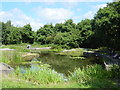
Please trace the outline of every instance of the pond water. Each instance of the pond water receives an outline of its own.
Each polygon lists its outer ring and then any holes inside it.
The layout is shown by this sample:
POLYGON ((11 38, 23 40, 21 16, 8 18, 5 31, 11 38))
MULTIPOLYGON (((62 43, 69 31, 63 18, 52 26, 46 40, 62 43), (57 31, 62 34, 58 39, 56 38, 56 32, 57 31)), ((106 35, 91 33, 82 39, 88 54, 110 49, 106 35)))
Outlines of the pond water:
MULTIPOLYGON (((33 59, 29 61, 28 60, 26 64, 19 64, 20 68, 23 70, 25 69, 23 68, 28 68, 33 69, 38 67, 40 65, 36 64, 31 64, 32 61, 40 61, 44 64, 49 64, 51 68, 58 72, 59 73, 63 73, 61 74, 67 75, 70 73, 68 72, 73 72, 75 68, 82 67, 88 65, 94 64, 95 57, 83 59, 76 58, 78 59, 72 59, 68 57, 70 56, 64 56, 57 54, 54 52, 41 52, 39 57, 37 58, 33 58, 33 59)), ((12 63, 9 65, 14 68, 18 66, 18 64, 12 63)), ((8 53, 10 55, 11 57, 15 55, 12 55, 15 53, 13 52, 9 52, 5 53, 4 54, 4 55, 8 53)))
POLYGON ((71 59, 67 56, 63 56, 58 54, 56 54, 52 52, 50 53, 41 53, 39 58, 36 59, 38 60, 45 64, 49 64, 51 67, 53 69, 58 72, 66 75, 70 72, 74 71, 75 68, 82 67, 88 65, 94 64, 94 60, 93 62, 94 58, 80 59, 71 59))

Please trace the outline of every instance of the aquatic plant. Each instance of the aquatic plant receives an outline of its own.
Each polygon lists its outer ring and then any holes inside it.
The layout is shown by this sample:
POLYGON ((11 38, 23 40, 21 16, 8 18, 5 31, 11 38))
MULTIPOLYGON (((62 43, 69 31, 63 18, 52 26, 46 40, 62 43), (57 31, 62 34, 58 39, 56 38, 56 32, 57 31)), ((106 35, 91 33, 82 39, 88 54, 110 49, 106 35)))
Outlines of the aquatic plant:
POLYGON ((74 69, 76 70, 72 73, 71 72, 71 76, 69 78, 70 80, 74 80, 78 82, 84 82, 90 80, 94 78, 99 78, 100 79, 107 76, 106 75, 105 69, 104 71, 101 66, 97 65, 91 66, 92 65, 88 65, 88 66, 81 68, 74 69))
POLYGON ((69 56, 74 57, 78 57, 83 55, 83 51, 84 52, 87 50, 80 48, 77 49, 65 50, 59 53, 61 55, 69 56))
POLYGON ((74 69, 76 70, 72 73, 71 74, 69 77, 70 82, 71 81, 75 81, 79 83, 82 83, 84 85, 88 85, 92 87, 114 87, 117 85, 114 83, 113 82, 110 78, 110 72, 105 70, 99 65, 92 65, 94 66, 90 65, 89 66, 81 68, 74 69))
POLYGON ((49 68, 45 68, 39 67, 31 70, 29 69, 24 69, 25 72, 24 73, 20 73, 22 72, 20 68, 18 67, 14 73, 12 75, 17 77, 21 77, 19 78, 30 81, 36 83, 41 84, 56 83, 60 82, 64 80, 62 76, 58 73, 56 71, 52 70, 49 68))

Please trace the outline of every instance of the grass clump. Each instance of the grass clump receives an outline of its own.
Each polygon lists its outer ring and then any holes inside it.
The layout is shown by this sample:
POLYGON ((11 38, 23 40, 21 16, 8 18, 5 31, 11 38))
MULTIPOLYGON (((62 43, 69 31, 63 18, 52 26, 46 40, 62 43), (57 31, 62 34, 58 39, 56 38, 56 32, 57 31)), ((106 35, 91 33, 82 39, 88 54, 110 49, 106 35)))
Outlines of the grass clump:
POLYGON ((34 83, 43 84, 55 83, 62 82, 63 81, 63 77, 55 71, 50 69, 51 68, 45 68, 41 67, 41 69, 39 66, 38 68, 34 70, 26 69, 25 68, 24 73, 20 73, 22 72, 19 67, 18 69, 17 67, 16 71, 11 75, 18 77, 20 77, 20 79, 27 80, 34 83))
POLYGON ((117 86, 116 83, 115 83, 109 78, 114 78, 110 76, 111 72, 112 71, 107 71, 103 69, 100 65, 95 65, 93 66, 87 66, 85 69, 84 66, 81 70, 81 68, 75 69, 76 70, 72 73, 71 74, 69 77, 69 80, 72 81, 77 81, 75 82, 80 83, 85 86, 88 85, 92 87, 96 88, 100 87, 98 88, 102 87, 100 88, 112 87, 116 87, 117 86))
POLYGON ((81 48, 79 49, 74 49, 68 50, 64 50, 58 54, 63 55, 73 57, 78 57, 83 55, 83 52, 87 51, 81 48))
POLYGON ((72 73, 71 74, 70 79, 73 80, 74 80, 80 83, 93 79, 93 76, 95 78, 99 78, 100 79, 104 77, 102 76, 106 76, 105 73, 106 75, 105 71, 100 67, 102 66, 96 65, 95 66, 91 66, 83 67, 82 69, 80 68, 74 69, 76 70, 72 73))
POLYGON ((13 45, 5 45, 0 48, 8 48, 17 50, 19 52, 30 52, 30 50, 25 48, 28 48, 26 46, 28 45, 26 44, 21 44, 15 45, 17 44, 13 45))
POLYGON ((11 65, 16 64, 20 64, 22 62, 22 58, 19 53, 18 53, 15 51, 0 51, 1 52, 0 57, 0 61, 6 63, 7 64, 11 64, 9 65, 13 64, 11 65))

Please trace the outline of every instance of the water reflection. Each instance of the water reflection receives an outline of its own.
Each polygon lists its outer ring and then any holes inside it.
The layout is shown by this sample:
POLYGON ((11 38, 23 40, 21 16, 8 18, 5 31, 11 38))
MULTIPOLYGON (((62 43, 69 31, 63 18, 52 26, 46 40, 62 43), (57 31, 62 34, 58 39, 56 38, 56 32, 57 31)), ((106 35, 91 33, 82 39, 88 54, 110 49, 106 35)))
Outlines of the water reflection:
POLYGON ((93 64, 93 61, 92 63, 90 59, 83 59, 85 60, 79 59, 75 60, 71 59, 70 58, 66 56, 62 56, 54 53, 47 53, 43 52, 45 53, 41 53, 39 58, 36 58, 42 62, 42 63, 51 65, 51 68, 60 73, 62 73, 66 75, 70 73, 69 72, 75 71, 73 70, 76 68, 81 67, 87 65, 93 64))
POLYGON ((93 62, 91 62, 95 59, 94 58, 80 59, 71 59, 67 56, 63 56, 56 54, 52 52, 48 53, 49 52, 45 53, 46 52, 42 53, 41 53, 39 58, 34 58, 30 61, 28 61, 29 65, 27 64, 25 65, 23 66, 22 64, 21 69, 23 74, 25 72, 24 69, 25 68, 26 68, 26 65, 28 66, 27 69, 28 68, 33 71, 36 70, 34 71, 39 70, 44 68, 42 67, 49 67, 56 71, 62 75, 65 76, 69 75, 69 72, 73 72, 75 68, 83 67, 84 66, 93 64, 93 62))

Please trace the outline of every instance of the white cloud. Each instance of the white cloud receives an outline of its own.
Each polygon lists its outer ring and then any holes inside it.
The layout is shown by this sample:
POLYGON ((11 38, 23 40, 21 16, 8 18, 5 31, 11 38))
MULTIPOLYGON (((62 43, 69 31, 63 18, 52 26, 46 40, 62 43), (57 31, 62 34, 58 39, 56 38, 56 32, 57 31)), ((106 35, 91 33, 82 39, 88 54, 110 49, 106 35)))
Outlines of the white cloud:
POLYGON ((95 11, 88 11, 88 12, 84 14, 79 16, 75 16, 72 18, 75 22, 76 23, 80 22, 81 20, 88 19, 93 19, 93 18, 96 13, 95 11))
POLYGON ((96 5, 95 8, 100 9, 98 8, 103 8, 107 6, 107 4, 99 4, 101 5, 96 5))
POLYGON ((81 11, 81 8, 79 8, 75 9, 79 12, 81 11))
POLYGON ((54 23, 63 22, 63 21, 72 17, 74 13, 71 11, 67 9, 61 8, 43 8, 39 7, 34 9, 37 14, 42 21, 45 22, 43 21, 50 23, 54 23), (39 12, 38 13, 38 11, 39 11, 39 12))
POLYGON ((19 9, 17 8, 15 8, 9 11, 1 11, 0 14, 0 21, 7 22, 5 21, 11 20, 13 25, 18 26, 24 26, 26 24, 30 23, 34 31, 35 30, 39 29, 39 27, 43 25, 39 23, 41 22, 39 21, 34 19, 26 15, 19 9))
POLYGON ((93 19, 94 16, 100 8, 103 8, 107 6, 107 4, 98 4, 100 5, 93 6, 93 10, 88 11, 88 12, 83 15, 84 18, 93 19))
POLYGON ((51 23, 55 24, 56 23, 61 23, 59 22, 63 23, 66 19, 68 19, 72 18, 73 12, 67 9, 61 8, 40 8, 36 9, 36 10, 38 17, 34 18, 33 18, 29 16, 28 16, 19 9, 17 8, 15 8, 9 11, 0 11, 0 21, 7 22, 9 20, 11 20, 13 25, 16 26, 24 26, 24 25, 29 23, 32 27, 34 31, 37 30, 42 26, 44 25, 42 24, 47 24, 51 23))
POLYGON ((94 15, 95 15, 96 11, 90 11, 83 15, 84 18, 93 19, 94 15))
MULTIPOLYGON (((37 30, 41 27, 39 26, 43 26, 43 24, 45 24, 54 23, 52 24, 64 22, 66 20, 71 18, 72 19, 76 22, 78 22, 78 20, 81 20, 87 18, 92 19, 97 11, 98 11, 99 8, 102 8, 106 6, 108 4, 100 4, 95 6, 94 7, 93 5, 92 10, 89 11, 83 15, 77 16, 76 16, 74 12, 67 8, 68 9, 62 8, 42 8, 40 7, 34 8, 34 12, 38 15, 37 16, 36 18, 31 18, 33 17, 28 16, 19 9, 17 8, 15 8, 9 11, 0 11, 0 21, 7 22, 5 21, 10 20, 12 21, 12 25, 13 24, 16 26, 22 26, 26 24, 30 23, 33 29, 33 30, 37 30)), ((81 8, 78 8, 75 10, 80 11, 81 11, 81 8)), ((75 0, 70 0, 69 3, 70 1, 72 2, 75 0)), ((56 0, 52 0, 54 1, 56 0)))

